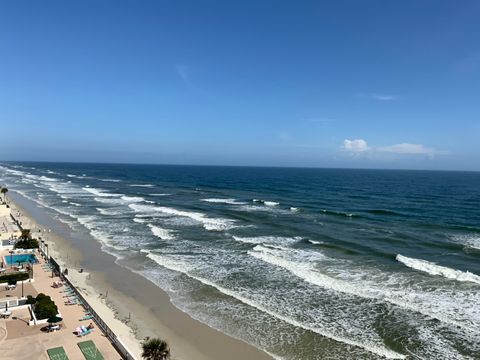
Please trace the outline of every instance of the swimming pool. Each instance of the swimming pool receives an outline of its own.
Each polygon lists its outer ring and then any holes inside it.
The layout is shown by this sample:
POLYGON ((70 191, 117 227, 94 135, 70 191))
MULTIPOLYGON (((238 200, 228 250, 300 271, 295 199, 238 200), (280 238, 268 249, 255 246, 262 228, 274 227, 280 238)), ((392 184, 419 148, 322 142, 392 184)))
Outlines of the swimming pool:
POLYGON ((5 260, 6 265, 15 265, 29 263, 38 263, 38 260, 35 254, 11 254, 13 255, 8 255, 4 256, 5 260))

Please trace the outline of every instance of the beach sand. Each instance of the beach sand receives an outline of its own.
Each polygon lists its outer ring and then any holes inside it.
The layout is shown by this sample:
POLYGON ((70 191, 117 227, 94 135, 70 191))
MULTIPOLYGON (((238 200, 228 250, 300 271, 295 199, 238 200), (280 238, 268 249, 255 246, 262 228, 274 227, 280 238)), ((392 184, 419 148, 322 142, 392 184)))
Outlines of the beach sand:
POLYGON ((117 264, 115 257, 102 251, 100 244, 91 237, 84 235, 80 238, 72 232, 69 227, 54 220, 38 205, 12 192, 9 193, 12 207, 22 213, 19 219, 25 228, 30 228, 34 237, 40 237, 46 241, 51 256, 69 270, 69 278, 82 292, 93 307, 133 354, 140 359, 140 341, 147 336, 164 338, 171 347, 172 359, 181 360, 245 360, 262 360, 273 359, 270 355, 242 341, 222 333, 194 319, 174 306, 165 292, 147 279, 117 264), (79 268, 84 270, 81 274, 79 268))

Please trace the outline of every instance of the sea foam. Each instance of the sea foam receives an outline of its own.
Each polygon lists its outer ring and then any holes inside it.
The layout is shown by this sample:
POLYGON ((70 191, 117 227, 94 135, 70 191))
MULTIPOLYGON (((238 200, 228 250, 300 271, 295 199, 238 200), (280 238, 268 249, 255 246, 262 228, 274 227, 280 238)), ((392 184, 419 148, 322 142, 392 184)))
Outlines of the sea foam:
POLYGON ((128 206, 136 212, 145 213, 159 213, 171 216, 184 217, 189 218, 197 222, 201 223, 206 230, 217 231, 229 230, 235 226, 233 220, 217 218, 208 218, 204 213, 186 211, 168 207, 160 206, 145 205, 135 204, 131 204, 128 206))
POLYGON ((424 260, 411 258, 399 254, 396 256, 396 260, 413 269, 433 275, 440 276, 450 279, 465 282, 472 282, 480 285, 480 276, 479 276, 468 271, 464 272, 459 270, 452 269, 447 267, 435 264, 435 263, 424 260))
POLYGON ((171 240, 175 239, 175 236, 172 230, 165 229, 151 224, 147 224, 147 225, 151 230, 152 233, 157 237, 163 240, 171 240))
POLYGON ((407 284, 410 280, 399 277, 392 278, 387 274, 364 271, 357 273, 346 272, 342 269, 345 264, 341 264, 338 260, 327 257, 322 253, 290 248, 273 247, 266 244, 255 246, 248 254, 271 265, 285 269, 302 280, 322 288, 366 299, 374 299, 392 304, 411 311, 417 312, 458 328, 469 330, 480 331, 477 321, 480 315, 466 306, 470 302, 480 300, 479 293, 473 296, 468 292, 464 294, 437 291, 436 292, 422 291, 416 288, 409 288, 407 284), (318 264, 323 268, 328 269, 333 265, 336 277, 319 271, 318 264))
POLYGON ((216 203, 234 205, 242 205, 247 203, 243 202, 242 202, 232 198, 208 198, 206 199, 201 199, 201 201, 212 203, 216 203))
POLYGON ((457 243, 462 244, 466 249, 464 250, 472 249, 476 250, 480 250, 480 234, 476 233, 477 234, 467 235, 458 235, 452 236, 452 240, 457 243))
POLYGON ((197 280, 203 284, 214 288, 218 291, 271 316, 281 320, 293 326, 314 332, 320 335, 339 342, 360 348, 377 355, 382 356, 388 359, 403 359, 407 357, 380 344, 359 341, 338 335, 331 331, 323 328, 312 326, 306 323, 301 322, 288 316, 281 314, 258 302, 236 291, 228 289, 212 281, 193 274, 189 270, 187 264, 182 264, 177 261, 173 261, 164 256, 150 252, 152 251, 142 249, 141 252, 146 253, 146 256, 160 265, 166 268, 186 275, 193 279, 197 280))
POLYGON ((92 187, 83 187, 82 189, 96 196, 103 197, 119 197, 123 195, 121 194, 116 194, 107 192, 104 190, 92 187))
POLYGON ((300 237, 292 237, 270 236, 247 237, 246 237, 233 236, 233 239, 237 241, 242 243, 253 244, 262 244, 283 245, 291 245, 303 239, 300 237))

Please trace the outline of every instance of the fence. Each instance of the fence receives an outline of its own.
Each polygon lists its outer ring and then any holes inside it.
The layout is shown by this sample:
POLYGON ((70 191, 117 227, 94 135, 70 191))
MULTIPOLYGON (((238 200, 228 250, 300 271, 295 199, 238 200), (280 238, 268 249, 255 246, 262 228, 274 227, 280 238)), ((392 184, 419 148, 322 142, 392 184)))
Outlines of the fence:
POLYGON ((4 298, 0 299, 0 309, 4 309, 8 307, 15 307, 21 305, 18 298, 4 298))
POLYGON ((97 325, 105 334, 122 357, 122 359, 127 360, 135 360, 135 358, 121 341, 103 320, 95 311, 89 304, 88 302, 78 290, 70 281, 67 276, 62 273, 60 265, 51 257, 49 257, 49 261, 54 269, 54 271, 58 273, 62 279, 64 281, 72 288, 78 297, 81 301, 85 309, 89 311, 93 319, 97 325))

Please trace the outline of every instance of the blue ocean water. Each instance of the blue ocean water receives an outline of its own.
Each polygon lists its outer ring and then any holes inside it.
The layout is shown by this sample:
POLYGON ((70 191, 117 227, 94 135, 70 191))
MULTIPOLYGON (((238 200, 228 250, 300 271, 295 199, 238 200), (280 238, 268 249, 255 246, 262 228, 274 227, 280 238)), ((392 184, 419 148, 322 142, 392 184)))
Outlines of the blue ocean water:
POLYGON ((3 163, 0 167, 0 183, 35 202, 70 227, 87 231, 124 265, 148 278, 168 292, 174 304, 201 321, 265 350, 280 359, 367 359, 390 358, 433 359, 480 359, 480 173, 376 170, 306 169, 45 163, 3 163))

